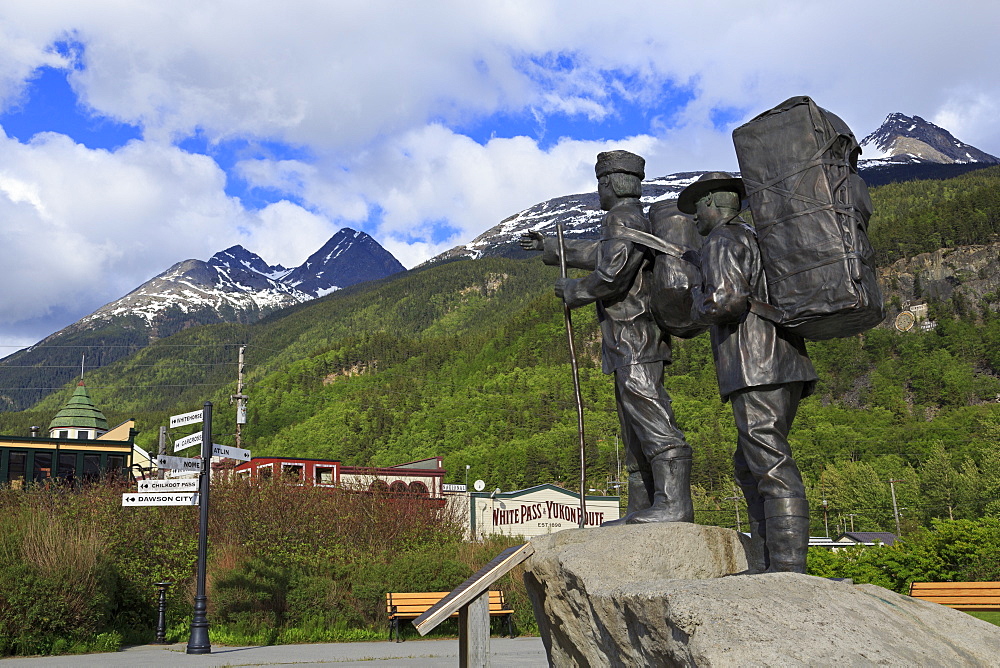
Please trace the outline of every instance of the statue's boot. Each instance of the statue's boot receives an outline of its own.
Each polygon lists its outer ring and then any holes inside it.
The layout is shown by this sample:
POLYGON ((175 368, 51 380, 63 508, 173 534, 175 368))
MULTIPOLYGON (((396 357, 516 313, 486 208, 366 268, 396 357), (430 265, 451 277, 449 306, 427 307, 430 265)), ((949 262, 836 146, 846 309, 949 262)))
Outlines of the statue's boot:
POLYGON ((628 479, 628 498, 625 516, 615 520, 610 520, 602 523, 601 526, 616 526, 625 524, 625 520, 629 514, 648 508, 651 504, 651 492, 653 485, 652 471, 637 471, 629 474, 628 479))
POLYGON ((653 475, 654 487, 653 501, 649 508, 628 514, 625 519, 625 523, 630 524, 661 522, 694 522, 694 513, 690 490, 690 480, 692 460, 690 456, 671 457, 672 450, 668 450, 654 456, 650 462, 653 475))
POLYGON ((809 538, 810 520, 808 514, 808 504, 805 499, 797 498, 765 500, 766 530, 766 545, 770 563, 767 572, 788 572, 805 573, 809 538))
POLYGON ((750 526, 751 542, 755 551, 761 555, 761 562, 754 567, 759 567, 761 572, 766 572, 770 565, 770 559, 767 544, 767 521, 762 518, 758 520, 751 515, 750 526))

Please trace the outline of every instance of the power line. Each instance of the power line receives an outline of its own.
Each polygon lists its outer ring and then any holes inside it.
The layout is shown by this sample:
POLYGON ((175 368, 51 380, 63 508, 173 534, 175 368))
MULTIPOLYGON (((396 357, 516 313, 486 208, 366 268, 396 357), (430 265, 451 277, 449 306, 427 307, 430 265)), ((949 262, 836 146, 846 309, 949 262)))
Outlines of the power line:
MULTIPOLYGON (((195 383, 173 384, 139 385, 115 385, 109 386, 91 385, 87 385, 87 390, 98 389, 107 389, 111 390, 129 388, 129 389, 140 388, 145 388, 149 389, 154 388, 177 387, 208 386, 215 386, 219 387, 234 384, 231 382, 226 383, 195 383)), ((43 391, 64 390, 68 387, 64 385, 59 387, 0 387, 0 391, 43 391)))
POLYGON ((6 345, 0 344, 1 348, 16 348, 31 351, 43 349, 77 349, 84 348, 88 349, 97 348, 133 348, 138 350, 163 348, 168 347, 189 348, 194 347, 233 347, 250 344, 230 343, 177 344, 155 343, 146 345, 138 344, 88 344, 90 345, 76 344, 41 345, 27 346, 6 345))
MULTIPOLYGON (((223 362, 207 363, 182 362, 161 364, 129 364, 128 368, 178 368, 208 366, 217 366, 236 365, 236 362, 221 361, 223 362)), ((0 364, 0 370, 7 368, 57 369, 77 369, 80 365, 50 365, 46 364, 36 365, 12 365, 0 364)), ((91 371, 108 368, 112 365, 106 365, 86 367, 91 371)))

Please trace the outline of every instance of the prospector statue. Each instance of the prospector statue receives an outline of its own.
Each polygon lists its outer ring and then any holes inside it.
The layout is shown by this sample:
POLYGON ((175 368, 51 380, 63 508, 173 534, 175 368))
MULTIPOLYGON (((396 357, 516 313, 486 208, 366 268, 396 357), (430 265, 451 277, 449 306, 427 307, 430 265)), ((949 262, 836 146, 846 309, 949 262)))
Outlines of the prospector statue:
MULTIPOLYGON (((600 207, 607 212, 602 221, 600 241, 577 240, 565 242, 566 265, 592 271, 582 279, 557 279, 555 292, 571 309, 595 302, 602 333, 602 366, 605 374, 614 374, 616 401, 628 473, 628 503, 626 517, 611 523, 641 523, 667 521, 693 522, 694 514, 690 493, 691 449, 675 421, 670 399, 663 386, 664 366, 671 357, 669 335, 660 329, 651 311, 653 256, 648 248, 623 236, 624 229, 650 233, 650 224, 641 209, 641 182, 644 177, 644 158, 622 150, 599 153, 596 166, 600 207)), ((558 244, 538 232, 529 232, 522 236, 519 244, 526 250, 544 251, 543 262, 552 265, 559 265, 558 244)))
POLYGON ((767 570, 805 572, 809 530, 809 514, 802 477, 792 457, 787 437, 801 399, 811 393, 818 379, 801 337, 750 311, 751 300, 766 302, 767 298, 762 262, 755 231, 746 213, 740 214, 740 203, 745 193, 742 181, 726 172, 707 173, 679 193, 678 209, 694 215, 701 233, 708 236, 701 250, 702 287, 695 290, 693 308, 698 318, 711 325, 711 340, 721 398, 731 403, 739 438, 734 456, 735 477, 747 501, 752 538, 761 544, 767 570))

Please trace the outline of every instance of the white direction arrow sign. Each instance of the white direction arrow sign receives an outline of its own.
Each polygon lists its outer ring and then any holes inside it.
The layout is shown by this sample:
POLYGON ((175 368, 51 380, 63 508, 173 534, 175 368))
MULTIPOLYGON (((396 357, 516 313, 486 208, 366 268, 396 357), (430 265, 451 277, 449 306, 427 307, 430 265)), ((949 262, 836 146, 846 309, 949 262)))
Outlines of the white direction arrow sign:
POLYGON ((189 479, 161 480, 142 480, 138 481, 138 492, 142 493, 159 492, 195 492, 199 491, 199 479, 189 479))
POLYGON ((199 493, 155 493, 151 494, 133 493, 124 493, 122 496, 122 506, 179 506, 177 505, 190 506, 199 505, 199 493))
POLYGON ((203 421, 203 410, 199 410, 193 412, 172 416, 170 418, 170 428, 199 423, 203 421))
POLYGON ((190 435, 179 439, 174 442, 173 448, 174 452, 177 452, 193 445, 203 443, 203 432, 197 432, 190 435))
POLYGON ((186 458, 163 455, 159 455, 156 459, 157 468, 195 472, 201 472, 203 460, 195 458, 186 458))
POLYGON ((213 444, 212 454, 215 456, 247 461, 251 460, 251 454, 249 450, 216 444, 213 444))

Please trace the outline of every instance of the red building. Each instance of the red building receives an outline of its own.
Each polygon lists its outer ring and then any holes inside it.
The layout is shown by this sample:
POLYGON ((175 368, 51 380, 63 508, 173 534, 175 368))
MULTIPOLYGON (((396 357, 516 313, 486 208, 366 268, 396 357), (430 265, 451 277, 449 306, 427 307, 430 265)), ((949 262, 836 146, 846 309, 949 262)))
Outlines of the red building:
POLYGON ((343 466, 340 461, 282 457, 255 457, 234 467, 234 475, 265 479, 280 477, 302 483, 309 483, 320 486, 335 486, 362 491, 377 490, 401 494, 405 493, 438 499, 443 497, 443 479, 446 472, 442 467, 442 457, 435 457, 390 467, 365 467, 343 466))

